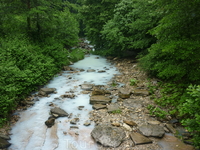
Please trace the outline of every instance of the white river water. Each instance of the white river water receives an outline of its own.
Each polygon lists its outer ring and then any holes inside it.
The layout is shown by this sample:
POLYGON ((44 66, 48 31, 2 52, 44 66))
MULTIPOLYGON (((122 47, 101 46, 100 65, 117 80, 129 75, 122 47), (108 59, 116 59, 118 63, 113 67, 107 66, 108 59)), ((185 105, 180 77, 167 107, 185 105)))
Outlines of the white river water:
POLYGON ((94 127, 94 123, 87 127, 83 125, 85 121, 89 119, 89 113, 92 109, 92 105, 89 104, 89 94, 80 94, 81 90, 79 85, 80 85, 86 82, 98 85, 106 85, 108 81, 110 81, 114 74, 119 73, 114 66, 107 62, 105 58, 99 57, 99 59, 96 59, 97 56, 93 55, 88 55, 82 60, 70 66, 74 68, 85 69, 85 72, 71 73, 66 71, 60 76, 56 77, 50 81, 50 83, 44 87, 57 88, 57 94, 52 94, 48 97, 39 98, 39 100, 31 107, 24 111, 20 112, 20 117, 19 121, 15 124, 11 131, 11 139, 9 142, 12 144, 9 148, 9 150, 96 150, 97 146, 91 137, 90 133, 94 127), (71 124, 69 122, 70 119, 68 117, 63 117, 57 118, 53 127, 49 128, 45 125, 45 121, 47 120, 50 115, 49 112, 52 107, 48 105, 51 103, 51 102, 63 109, 68 113, 73 113, 73 117, 71 119, 78 117, 80 120, 77 125, 80 129, 70 129, 71 124), (75 91, 74 95, 78 96, 73 99, 55 99, 71 90, 75 91), (87 72, 86 69, 95 69, 97 72, 87 72), (97 70, 105 70, 105 68, 109 68, 103 73, 98 73, 97 70), (77 106, 85 106, 83 110, 79 110, 77 106), (73 78, 69 80, 69 76, 73 78), (75 135, 78 133, 80 135, 75 135))

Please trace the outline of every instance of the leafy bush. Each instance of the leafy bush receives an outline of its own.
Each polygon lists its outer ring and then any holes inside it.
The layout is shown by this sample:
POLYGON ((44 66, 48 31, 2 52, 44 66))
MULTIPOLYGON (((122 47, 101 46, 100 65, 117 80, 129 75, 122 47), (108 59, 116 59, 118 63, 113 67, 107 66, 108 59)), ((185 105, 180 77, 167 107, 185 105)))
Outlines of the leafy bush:
POLYGON ((200 148, 200 85, 190 85, 187 89, 187 96, 185 100, 182 105, 179 106, 180 114, 180 115, 184 117, 184 119, 182 120, 182 124, 188 129, 189 133, 190 131, 193 135, 193 141, 197 148, 200 148))

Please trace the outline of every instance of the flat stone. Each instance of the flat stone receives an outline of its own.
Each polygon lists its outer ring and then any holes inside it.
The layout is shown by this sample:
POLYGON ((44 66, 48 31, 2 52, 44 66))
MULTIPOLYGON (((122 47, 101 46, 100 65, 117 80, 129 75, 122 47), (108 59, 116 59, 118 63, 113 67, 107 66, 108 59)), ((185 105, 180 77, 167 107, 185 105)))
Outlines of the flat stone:
POLYGON ((0 138, 0 149, 8 148, 11 144, 6 140, 2 138, 0 138))
POLYGON ((92 108, 97 110, 107 108, 107 105, 99 104, 94 104, 92 107, 92 108))
POLYGON ((98 95, 104 95, 105 94, 104 90, 100 89, 94 89, 91 94, 91 96, 98 95))
POLYGON ((114 123, 111 123, 111 125, 118 127, 120 127, 120 123, 116 122, 112 122, 114 123))
POLYGON ((80 85, 82 90, 85 90, 90 91, 93 87, 93 85, 91 84, 84 84, 80 85))
POLYGON ((118 147, 122 142, 126 136, 125 132, 120 128, 111 126, 112 125, 102 125, 104 124, 96 126, 93 130, 92 129, 91 135, 94 139, 95 141, 100 143, 104 146, 113 147, 118 147))
POLYGON ((119 105, 115 103, 112 103, 106 107, 108 108, 107 112, 111 113, 112 112, 120 110, 119 105))
POLYGON ((56 88, 41 88, 40 91, 44 92, 46 94, 50 94, 55 92, 56 90, 56 88))
POLYGON ((59 118, 60 117, 67 117, 69 114, 65 111, 62 109, 58 107, 54 107, 56 108, 53 108, 49 111, 53 114, 57 114, 59 118))
POLYGON ((79 129, 79 127, 77 126, 70 126, 70 129, 79 129))
POLYGON ((80 110, 84 110, 82 109, 86 106, 78 106, 79 111, 80 110))
POLYGON ((136 89, 133 91, 133 95, 138 96, 145 96, 149 95, 149 91, 147 90, 140 89, 136 89))
POLYGON ((111 102, 111 99, 107 97, 100 95, 96 95, 98 96, 91 96, 90 99, 90 104, 107 104, 111 102))
POLYGON ((137 126, 137 125, 134 121, 128 120, 124 120, 123 122, 131 126, 137 126))
POLYGON ((149 124, 147 125, 143 125, 139 127, 139 129, 143 135, 148 136, 156 137, 160 137, 160 138, 164 136, 165 133, 164 128, 158 125, 149 124))
POLYGON ((127 89, 120 89, 118 94, 119 98, 126 99, 130 98, 130 96, 131 92, 127 89))
POLYGON ((151 142, 153 141, 148 138, 138 133, 134 132, 130 134, 130 136, 135 145, 146 144, 153 143, 151 142))

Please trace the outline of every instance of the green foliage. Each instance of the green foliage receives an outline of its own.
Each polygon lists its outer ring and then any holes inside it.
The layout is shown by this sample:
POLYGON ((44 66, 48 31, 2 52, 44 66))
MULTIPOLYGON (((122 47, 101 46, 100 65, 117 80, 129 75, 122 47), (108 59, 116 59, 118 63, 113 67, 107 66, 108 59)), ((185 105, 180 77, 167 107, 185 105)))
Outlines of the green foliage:
POLYGON ((137 80, 133 78, 134 79, 130 79, 130 85, 133 86, 138 82, 137 80))
POLYGON ((193 135, 193 141, 197 148, 200 148, 200 85, 196 86, 197 85, 190 85, 187 89, 187 96, 185 100, 182 105, 181 104, 179 108, 180 112, 180 115, 183 116, 184 116, 184 119, 182 120, 182 124, 188 129, 189 133, 190 131, 193 135))
POLYGON ((151 115, 155 116, 161 119, 167 119, 167 117, 169 114, 169 113, 165 111, 158 107, 152 105, 148 105, 147 108, 148 109, 149 109, 151 115))
POLYGON ((84 58, 84 57, 86 50, 82 49, 73 49, 71 53, 70 53, 68 57, 69 57, 72 62, 75 62, 84 58))
POLYGON ((160 0, 163 1, 159 5, 161 9, 156 13, 161 14, 161 12, 164 16, 159 23, 159 25, 151 30, 150 33, 157 38, 157 43, 152 45, 149 50, 148 54, 140 59, 141 66, 151 74, 165 80, 178 81, 189 83, 193 83, 198 84, 200 81, 200 66, 199 59, 200 53, 199 49, 200 45, 200 33, 199 35, 200 28, 199 23, 200 25, 200 9, 198 6, 200 3, 199 1, 190 2, 192 1, 182 2, 181 0, 175 1, 171 1, 160 0))
POLYGON ((119 110, 115 110, 110 113, 117 114, 118 114, 122 112, 120 109, 119 110))
POLYGON ((119 53, 120 54, 120 56, 123 51, 131 50, 129 51, 135 51, 136 54, 147 48, 153 43, 155 43, 155 37, 151 36, 148 32, 149 29, 151 29, 156 26, 157 23, 160 15, 159 15, 155 13, 156 5, 155 1, 141 0, 122 0, 120 3, 115 6, 114 13, 114 17, 105 24, 103 28, 102 34, 108 44, 107 45, 108 53, 115 54, 119 53))
POLYGON ((87 38, 91 41, 91 44, 94 44, 96 50, 102 49, 106 43, 106 42, 107 41, 103 40, 101 32, 104 24, 113 17, 113 9, 115 8, 115 4, 119 3, 121 1, 119 0, 86 0, 82 2, 83 4, 81 11, 83 21, 85 25, 85 29, 87 38))

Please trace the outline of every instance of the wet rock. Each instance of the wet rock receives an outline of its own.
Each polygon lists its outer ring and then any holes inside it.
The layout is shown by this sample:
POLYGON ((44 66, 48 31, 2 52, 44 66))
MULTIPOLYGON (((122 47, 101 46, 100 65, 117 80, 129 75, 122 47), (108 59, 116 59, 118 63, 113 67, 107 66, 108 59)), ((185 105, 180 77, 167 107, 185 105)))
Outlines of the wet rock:
POLYGON ((84 106, 78 106, 79 111, 80 110, 83 110, 84 106))
POLYGON ((88 94, 92 91, 81 91, 81 94, 88 94))
POLYGON ((103 73, 107 71, 104 70, 99 70, 98 73, 103 73))
POLYGON ((91 94, 91 96, 98 95, 104 95, 105 94, 104 90, 100 89, 94 89, 91 94))
POLYGON ((11 144, 6 140, 2 138, 0 138, 0 149, 8 148, 11 144))
POLYGON ((91 84, 84 84, 80 85, 82 90, 88 90, 86 91, 90 90, 89 91, 93 88, 93 85, 91 84))
POLYGON ((10 137, 3 134, 0 134, 0 138, 7 140, 10 140, 10 137))
POLYGON ((80 69, 80 72, 84 72, 85 70, 84 69, 80 69))
POLYGON ((83 124, 86 126, 87 126, 91 125, 91 121, 89 120, 88 120, 83 124))
POLYGON ((68 117, 68 118, 72 118, 73 114, 71 112, 68 117))
POLYGON ((143 144, 147 144, 152 143, 152 142, 153 141, 148 138, 138 133, 134 132, 130 134, 130 136, 135 145, 143 144))
POLYGON ((156 137, 160 137, 160 138, 164 136, 165 133, 164 128, 158 125, 155 125, 150 124, 146 125, 143 125, 139 127, 139 129, 143 135, 148 136, 156 137))
POLYGON ((102 125, 104 124, 96 126, 92 131, 91 134, 92 138, 93 137, 95 141, 100 143, 104 146, 114 147, 118 147, 122 142, 124 139, 126 135, 124 131, 121 128, 115 127, 108 125, 102 125))
POLYGON ((64 66, 63 69, 65 71, 74 71, 74 69, 73 68, 68 66, 64 66))
POLYGON ((79 127, 77 126, 70 126, 70 129, 79 129, 79 127))
POLYGON ((111 113, 112 112, 120 110, 119 105, 115 103, 112 103, 106 107, 108 108, 107 112, 111 113))
POLYGON ((56 90, 56 88, 41 88, 38 94, 42 96, 47 96, 47 95, 55 92, 56 90))
POLYGON ((58 107, 54 107, 56 108, 53 108, 49 111, 53 114, 57 114, 59 118, 60 117, 67 117, 68 115, 68 113, 62 109, 58 107))
POLYGON ((131 126, 137 126, 137 125, 134 121, 128 120, 124 120, 123 122, 131 126))
POLYGON ((133 95, 138 96, 148 96, 149 95, 149 91, 148 90, 140 89, 136 89, 133 91, 133 95))
POLYGON ((34 105, 36 103, 32 102, 26 101, 26 104, 29 105, 34 105))
POLYGON ((62 97, 60 98, 68 98, 72 99, 76 97, 76 95, 74 94, 65 94, 60 96, 62 97))
POLYGON ((95 72, 97 70, 92 69, 88 69, 87 72, 95 72))
POLYGON ((79 120, 79 118, 75 118, 71 120, 70 123, 72 124, 76 124, 79 120))
POLYGON ((111 99, 107 97, 100 95, 96 95, 98 96, 91 96, 90 99, 90 104, 107 104, 111 102, 111 99))
POLYGON ((97 110, 107 108, 107 105, 99 104, 94 104, 92 107, 92 108, 97 110))
POLYGON ((55 123, 55 118, 51 118, 46 121, 45 122, 46 126, 49 128, 51 128, 55 123))

